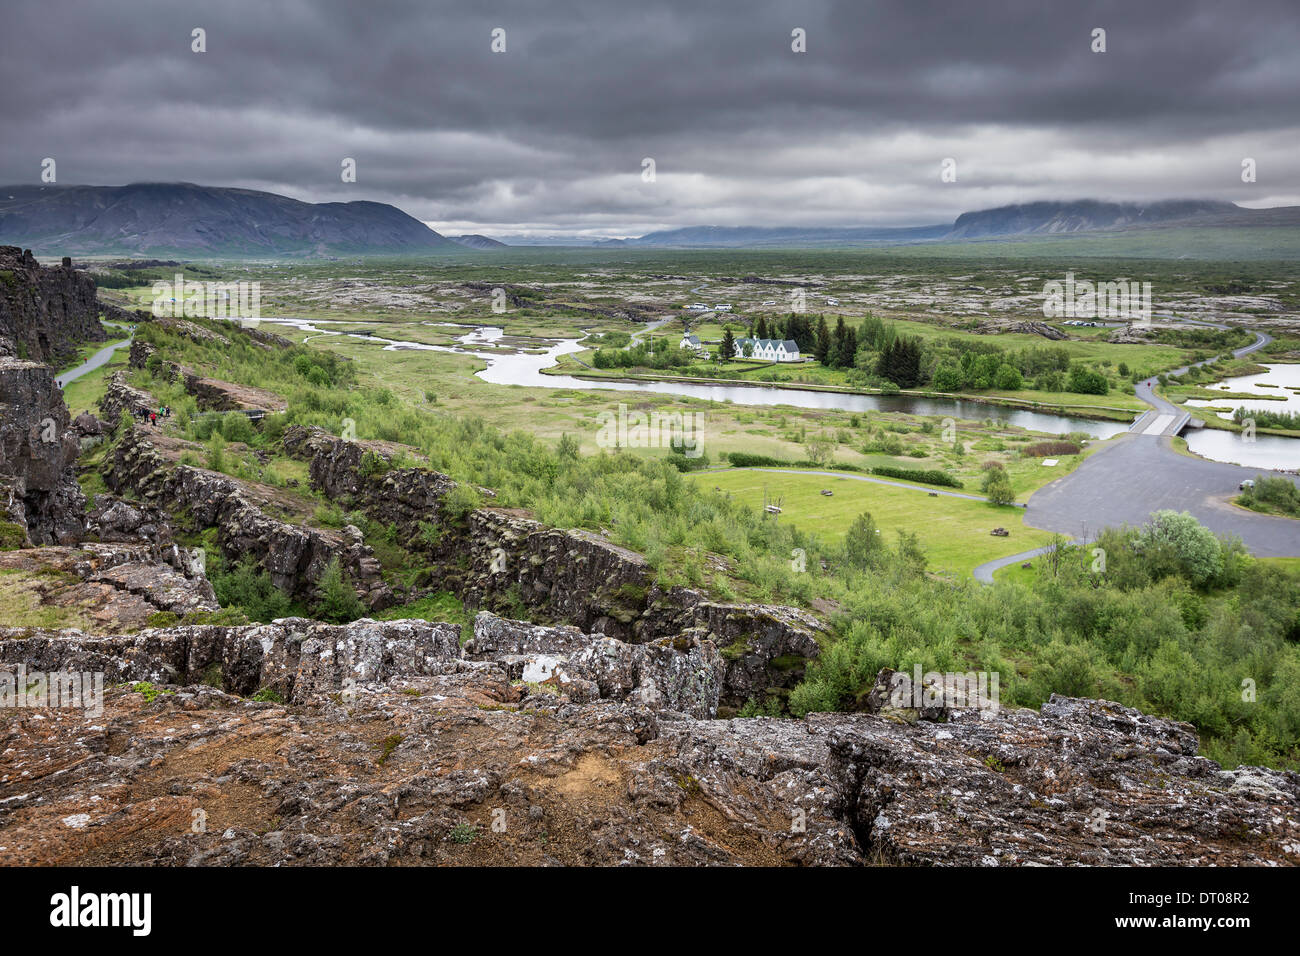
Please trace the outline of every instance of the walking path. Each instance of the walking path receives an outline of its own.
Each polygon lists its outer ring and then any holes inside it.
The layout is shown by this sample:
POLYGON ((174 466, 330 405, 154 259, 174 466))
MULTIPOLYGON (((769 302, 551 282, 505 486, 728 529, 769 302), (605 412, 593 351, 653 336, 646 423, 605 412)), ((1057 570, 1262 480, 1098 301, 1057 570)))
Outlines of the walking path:
POLYGON ((130 344, 132 338, 128 338, 111 344, 101 349, 92 355, 80 365, 56 376, 54 381, 61 388, 106 364, 111 358, 115 351, 130 344))

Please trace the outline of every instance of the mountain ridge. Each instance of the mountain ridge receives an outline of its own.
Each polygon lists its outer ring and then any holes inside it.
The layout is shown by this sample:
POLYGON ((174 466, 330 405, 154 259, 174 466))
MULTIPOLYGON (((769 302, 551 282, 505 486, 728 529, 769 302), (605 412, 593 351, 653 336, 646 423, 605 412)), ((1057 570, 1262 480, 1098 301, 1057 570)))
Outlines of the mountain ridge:
POLYGON ((391 205, 370 201, 308 203, 270 192, 232 187, 203 186, 191 183, 135 183, 122 186, 0 186, 0 244, 20 245, 45 255, 166 254, 248 257, 304 257, 359 254, 396 255, 459 251, 465 248, 391 205))
POLYGON ((618 239, 510 236, 499 239, 478 234, 445 236, 392 205, 371 201, 309 203, 266 191, 179 183, 136 183, 123 186, 0 186, 0 243, 30 248, 42 255, 105 255, 255 258, 323 258, 351 255, 405 256, 494 250, 512 246, 564 246, 637 249, 873 247, 1097 234, 1106 235, 1163 228, 1204 227, 1223 229, 1300 226, 1300 206, 1254 209, 1214 199, 1180 199, 1138 203, 1089 199, 1037 201, 963 212, 952 223, 894 227, 770 227, 695 225, 618 239))

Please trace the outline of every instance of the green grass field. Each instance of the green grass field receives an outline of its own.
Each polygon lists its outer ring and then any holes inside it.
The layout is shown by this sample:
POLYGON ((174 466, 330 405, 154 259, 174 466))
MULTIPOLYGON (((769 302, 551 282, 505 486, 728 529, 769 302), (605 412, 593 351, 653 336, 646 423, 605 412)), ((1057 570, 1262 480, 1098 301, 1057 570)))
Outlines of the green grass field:
POLYGON ((892 543, 896 529, 916 533, 927 554, 931 570, 962 578, 969 577, 977 565, 1002 556, 1044 546, 1054 537, 1049 533, 1024 526, 1021 509, 950 497, 929 497, 924 487, 904 488, 841 477, 784 474, 752 469, 738 469, 695 474, 693 479, 759 509, 765 500, 780 500, 781 518, 828 541, 838 541, 854 518, 866 510, 892 543), (1010 537, 994 537, 989 532, 999 526, 1009 529, 1010 537), (821 489, 831 489, 833 496, 821 496, 821 489))
MULTIPOLYGON (((73 418, 85 410, 98 415, 98 403, 105 391, 108 380, 114 372, 127 368, 127 349, 118 349, 108 363, 68 384, 63 392, 64 400, 68 407, 73 418)), ((107 343, 96 343, 92 353, 112 343, 112 339, 107 343)))

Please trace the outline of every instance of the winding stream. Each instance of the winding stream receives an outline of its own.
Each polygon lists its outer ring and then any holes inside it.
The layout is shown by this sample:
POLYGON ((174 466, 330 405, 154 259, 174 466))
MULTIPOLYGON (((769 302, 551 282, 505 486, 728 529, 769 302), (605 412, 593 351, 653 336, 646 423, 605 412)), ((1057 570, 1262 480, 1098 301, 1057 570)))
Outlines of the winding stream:
POLYGON ((754 406, 786 405, 801 408, 842 410, 851 412, 886 411, 980 421, 989 419, 1049 434, 1080 432, 1104 439, 1128 430, 1128 423, 1095 420, 968 401, 896 395, 890 396, 819 391, 787 386, 694 384, 680 382, 589 379, 568 375, 543 374, 542 370, 554 367, 560 356, 584 350, 579 339, 560 340, 541 352, 508 352, 476 351, 504 334, 498 327, 472 327, 459 339, 463 347, 440 346, 320 328, 330 322, 283 318, 263 318, 264 322, 284 324, 315 335, 346 335, 383 344, 383 350, 424 350, 476 356, 488 364, 476 375, 488 383, 529 387, 653 393, 754 406))

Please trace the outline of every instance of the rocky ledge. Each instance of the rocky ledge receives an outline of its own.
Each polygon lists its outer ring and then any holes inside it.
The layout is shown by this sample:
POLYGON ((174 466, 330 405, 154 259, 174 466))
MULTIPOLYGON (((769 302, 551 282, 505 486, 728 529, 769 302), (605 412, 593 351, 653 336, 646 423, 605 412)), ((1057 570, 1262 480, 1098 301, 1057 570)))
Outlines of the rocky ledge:
POLYGON ((699 677, 713 667, 704 644, 634 648, 568 628, 541 628, 484 615, 463 652, 452 626, 413 621, 329 626, 296 619, 250 627, 178 627, 127 637, 89 637, 73 632, 0 635, 0 669, 105 671, 108 689, 102 713, 18 707, 0 732, 0 823, 7 861, 18 863, 189 865, 414 864, 665 864, 1275 865, 1300 863, 1300 775, 1256 768, 1226 770, 1198 755, 1192 728, 1107 702, 1054 697, 1038 712, 936 711, 914 715, 816 714, 803 719, 697 720, 677 708, 708 684, 678 681, 684 671, 699 677), (561 658, 540 683, 517 677, 545 656, 561 658))
POLYGON ((49 365, 0 356, 0 521, 17 525, 22 535, 34 544, 71 543, 84 531, 82 516, 86 502, 72 470, 80 449, 80 440, 70 427, 69 414, 49 365))
MULTIPOLYGON (((153 447, 147 428, 122 425, 104 470, 105 481, 113 491, 133 494, 144 507, 167 511, 179 526, 195 532, 215 525, 223 554, 233 562, 248 554, 264 565, 275 585, 295 597, 308 599, 330 563, 337 558, 368 608, 380 610, 394 603, 391 588, 382 579, 380 564, 356 527, 347 526, 337 531, 290 523, 271 515, 252 501, 241 481, 200 467, 170 463, 153 447)), ((109 421, 139 400, 140 393, 114 380, 100 405, 109 421)))
POLYGON ((44 363, 57 364, 73 357, 79 345, 89 341, 103 341, 107 336, 99 321, 95 281, 87 272, 74 270, 70 259, 65 258, 60 266, 41 267, 30 251, 11 246, 0 246, 0 355, 9 354, 44 363))
POLYGON ((74 547, 46 547, 0 552, 0 575, 7 575, 6 591, 9 602, 22 602, 66 624, 74 624, 107 634, 138 630, 163 615, 173 621, 190 614, 209 614, 220 610, 210 583, 188 553, 172 545, 153 545, 84 543, 74 547))

